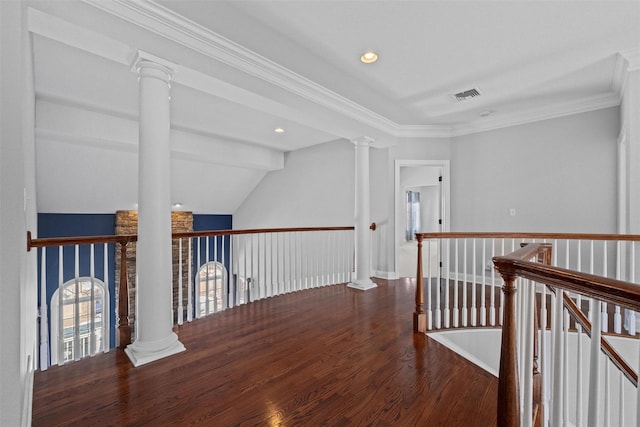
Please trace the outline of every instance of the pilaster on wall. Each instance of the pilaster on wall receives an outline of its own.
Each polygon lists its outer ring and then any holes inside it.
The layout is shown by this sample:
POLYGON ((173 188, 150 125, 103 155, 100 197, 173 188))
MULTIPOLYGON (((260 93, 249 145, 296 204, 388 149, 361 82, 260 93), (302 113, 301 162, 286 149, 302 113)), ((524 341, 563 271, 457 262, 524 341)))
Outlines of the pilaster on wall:
POLYGON ((619 140, 621 144, 620 161, 625 163, 618 166, 621 172, 620 180, 621 202, 619 207, 622 211, 620 216, 620 231, 633 234, 640 234, 640 48, 632 51, 620 53, 618 59, 619 75, 614 85, 621 96, 621 123, 619 140))
MULTIPOLYGON (((182 283, 182 296, 183 318, 186 318, 188 287, 189 280, 186 268, 193 260, 189 256, 188 245, 183 241, 182 258, 180 258, 178 241, 172 241, 173 298, 172 303, 174 324, 177 320, 179 303, 179 265, 182 261, 183 268, 182 283)), ((136 243, 132 243, 127 246, 127 277, 129 293, 129 322, 132 332, 132 340, 135 339, 136 275, 136 243)), ((138 222, 138 211, 117 211, 115 219, 115 235, 137 234, 138 222)), ((193 212, 182 212, 174 211, 171 215, 172 232, 193 232, 193 212)), ((120 251, 116 250, 115 271, 119 273, 121 262, 120 251)), ((118 301, 117 291, 119 287, 119 274, 115 276, 116 301, 118 301)))

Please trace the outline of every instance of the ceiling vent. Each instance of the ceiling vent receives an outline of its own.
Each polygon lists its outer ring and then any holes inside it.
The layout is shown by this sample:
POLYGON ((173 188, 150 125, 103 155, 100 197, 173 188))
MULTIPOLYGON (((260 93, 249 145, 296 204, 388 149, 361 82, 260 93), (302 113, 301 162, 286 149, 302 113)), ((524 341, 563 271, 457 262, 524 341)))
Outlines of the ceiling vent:
POLYGON ((476 87, 474 88, 462 91, 453 95, 452 96, 459 102, 465 101, 475 97, 481 96, 483 94, 482 93, 479 88, 476 87))

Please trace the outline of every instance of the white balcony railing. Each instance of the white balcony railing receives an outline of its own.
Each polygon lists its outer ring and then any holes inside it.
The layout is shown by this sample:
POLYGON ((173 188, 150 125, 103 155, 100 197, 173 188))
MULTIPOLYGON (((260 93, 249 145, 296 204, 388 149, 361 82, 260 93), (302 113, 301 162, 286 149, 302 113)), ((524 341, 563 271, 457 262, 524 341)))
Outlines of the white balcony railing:
MULTIPOLYGON (((172 287, 174 323, 178 325, 233 307, 258 300, 304 289, 349 282, 353 271, 354 247, 353 227, 205 231, 173 234, 173 282, 165 284, 172 287)), ((28 235, 28 249, 38 248, 40 260, 39 273, 40 345, 39 368, 44 371, 51 364, 62 364, 101 352, 109 351, 112 334, 119 347, 127 346, 135 335, 135 235, 65 238, 33 239, 28 235), (115 272, 116 258, 120 268, 115 272)))

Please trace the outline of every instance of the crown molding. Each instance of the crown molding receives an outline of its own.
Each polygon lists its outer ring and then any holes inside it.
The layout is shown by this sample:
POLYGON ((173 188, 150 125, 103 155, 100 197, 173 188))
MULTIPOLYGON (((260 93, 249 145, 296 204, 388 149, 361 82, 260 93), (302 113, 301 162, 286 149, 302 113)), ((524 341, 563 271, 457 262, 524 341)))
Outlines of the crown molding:
POLYGON ((452 136, 453 129, 451 126, 439 125, 397 125, 393 135, 399 138, 447 138, 452 136))
POLYGON ((97 0, 82 0, 86 3, 195 51, 304 98, 312 102, 340 113, 374 128, 393 135, 398 127, 396 123, 264 57, 158 4, 151 0, 142 0, 134 2, 122 0, 105 1, 97 0))
POLYGON ((620 101, 624 94, 624 90, 629 72, 640 70, 640 48, 630 50, 618 52, 616 56, 616 63, 612 80, 612 89, 617 95, 620 101))
MULTIPOLYGON (((619 105, 627 73, 640 68, 640 48, 619 53, 612 83, 612 93, 585 98, 572 102, 554 105, 453 126, 441 125, 401 125, 269 60, 210 30, 177 14, 152 0, 129 1, 125 0, 81 0, 89 5, 161 36, 171 41, 267 82, 316 104, 396 138, 446 138, 533 122, 619 105)), ((79 48, 125 65, 130 66, 136 52, 134 48, 30 7, 29 12, 29 30, 35 33, 79 48)), ((174 82, 242 104, 284 117, 295 117, 295 121, 316 128, 319 124, 292 108, 186 67, 176 65, 174 82)), ((97 112, 110 113, 129 119, 138 119, 133 114, 109 111, 101 107, 72 102, 97 112)), ((56 101, 44 93, 39 99, 56 101)))
POLYGON ((576 101, 555 104, 529 110, 487 120, 479 120, 466 124, 457 126, 452 129, 452 136, 460 136, 530 123, 562 117, 616 106, 620 105, 620 101, 616 93, 609 93, 586 97, 576 101))

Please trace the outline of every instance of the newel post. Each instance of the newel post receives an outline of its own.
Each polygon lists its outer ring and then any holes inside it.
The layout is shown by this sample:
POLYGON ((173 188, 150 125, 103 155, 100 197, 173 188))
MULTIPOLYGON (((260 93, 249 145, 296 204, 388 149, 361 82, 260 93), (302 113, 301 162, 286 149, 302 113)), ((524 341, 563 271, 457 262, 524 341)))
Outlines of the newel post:
POLYGON ((503 291, 504 295, 504 319, 502 329, 502 335, 500 359, 498 394, 497 415, 498 427, 514 427, 520 425, 520 407, 516 331, 515 295, 517 291, 515 287, 516 274, 506 271, 497 263, 496 266, 504 281, 503 291))
POLYGON ((414 315, 414 332, 426 333, 427 328, 426 315, 424 311, 424 285, 422 259, 422 244, 423 238, 421 234, 417 234, 417 263, 416 282, 415 301, 416 305, 414 315))
POLYGON ((118 289, 118 318, 117 322, 118 334, 118 347, 124 349, 127 345, 131 344, 131 328, 129 324, 129 296, 127 278, 127 257, 126 253, 127 249, 127 241, 123 239, 120 243, 120 277, 118 289))

